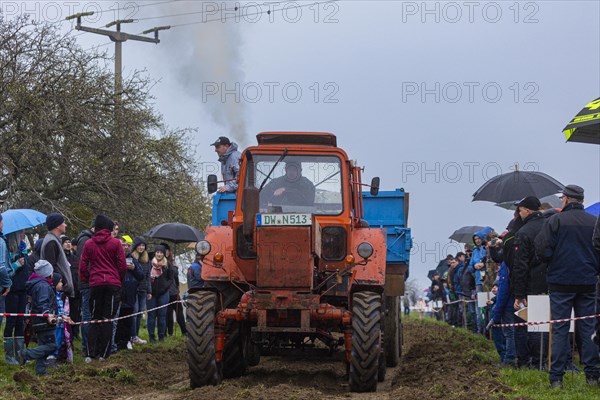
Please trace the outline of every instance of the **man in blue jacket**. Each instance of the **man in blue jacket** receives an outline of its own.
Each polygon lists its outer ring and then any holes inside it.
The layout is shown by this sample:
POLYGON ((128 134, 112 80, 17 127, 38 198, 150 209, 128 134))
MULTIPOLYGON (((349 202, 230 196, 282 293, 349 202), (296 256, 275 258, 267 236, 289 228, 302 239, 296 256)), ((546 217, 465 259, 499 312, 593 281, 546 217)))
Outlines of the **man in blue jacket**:
POLYGON ((219 161, 221 164, 221 171, 223 179, 225 182, 224 186, 218 188, 218 192, 234 192, 237 190, 238 186, 236 179, 239 172, 241 154, 238 150, 238 146, 236 143, 232 143, 227 137, 221 136, 213 143, 210 145, 215 146, 215 151, 219 157, 219 161))
MULTIPOLYGON (((535 247, 538 257, 548 262, 547 280, 550 296, 551 319, 569 319, 573 309, 575 317, 595 315, 595 289, 598 272, 598 259, 592 243, 595 220, 593 216, 585 212, 583 204, 584 189, 576 185, 567 185, 562 193, 561 200, 563 208, 561 212, 550 217, 535 240, 535 247)), ((600 360, 598 350, 592 340, 595 322, 593 318, 576 321, 576 333, 582 362, 585 366, 586 381, 589 385, 597 386, 600 375, 600 360)), ((549 375, 551 387, 561 388, 567 362, 569 347, 569 322, 552 324, 553 335, 551 367, 549 375)))

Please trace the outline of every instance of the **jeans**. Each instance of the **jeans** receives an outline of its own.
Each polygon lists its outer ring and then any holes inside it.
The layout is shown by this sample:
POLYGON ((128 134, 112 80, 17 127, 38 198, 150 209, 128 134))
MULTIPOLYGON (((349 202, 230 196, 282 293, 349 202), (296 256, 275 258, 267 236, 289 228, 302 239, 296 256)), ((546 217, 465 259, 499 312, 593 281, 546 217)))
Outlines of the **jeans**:
MULTIPOLYGON (((495 328, 495 330, 500 329, 504 338, 505 348, 505 353, 502 362, 510 364, 514 363, 516 357, 515 336, 515 332, 514 327, 505 327, 501 328, 495 328)), ((509 300, 509 302, 503 312, 501 316, 501 323, 506 324, 510 324, 514 323, 514 313, 512 307, 513 301, 509 300)))
MULTIPOLYGON (((158 327, 158 336, 159 340, 164 340, 166 333, 166 323, 167 307, 163 307, 157 310, 149 311, 148 312, 147 328, 151 342, 155 340, 155 328, 158 327)), ((152 298, 147 303, 148 310, 168 304, 169 296, 168 290, 164 293, 156 298, 153 294, 152 298)))
POLYGON ((45 375, 47 368, 47 357, 55 352, 57 348, 56 341, 55 332, 54 328, 49 330, 41 331, 37 331, 37 338, 38 346, 34 348, 29 348, 23 351, 23 353, 25 360, 36 360, 35 372, 39 375, 45 375))
MULTIPOLYGON (((137 313, 146 309, 147 296, 147 292, 136 292, 136 300, 134 305, 133 314, 137 313)), ((141 314, 134 317, 134 322, 132 328, 132 332, 131 337, 135 337, 139 336, 139 331, 141 324, 142 318, 141 314)))
MULTIPOLYGON (((113 320, 112 325, 111 348, 111 353, 114 353, 118 351, 118 347, 115 340, 118 323, 120 321, 114 321, 113 320)), ((120 305, 119 303, 115 317, 119 317, 120 315, 120 305)))
MULTIPOLYGON (((565 319, 571 317, 571 310, 574 309, 575 317, 591 315, 595 314, 595 292, 585 293, 572 293, 550 292, 551 319, 565 319)), ((597 346, 593 342, 591 337, 595 329, 595 319, 583 319, 575 322, 576 342, 578 346, 586 377, 598 379, 600 375, 600 360, 597 346)), ((551 368, 549 375, 550 381, 562 381, 567 363, 569 348, 569 330, 570 322, 552 324, 553 335, 551 368)))
MULTIPOLYGON (((5 313, 24 313, 26 308, 27 298, 25 291, 11 292, 5 297, 5 313)), ((24 317, 7 317, 4 332, 4 337, 22 337, 24 333, 24 317)))
MULTIPOLYGON (((530 364, 530 354, 528 344, 528 336, 527 327, 520 326, 518 327, 514 327, 514 335, 515 347, 517 358, 517 367, 528 367, 530 364)), ((519 317, 514 316, 514 323, 522 323, 527 322, 519 317)))
MULTIPOLYGON (((91 320, 90 299, 90 288, 80 289, 81 297, 81 321, 87 321, 91 320)), ((88 337, 89 325, 85 324, 81 326, 82 352, 85 358, 90 356, 88 349, 88 337)))
MULTIPOLYGON (((90 302, 92 314, 94 320, 110 319, 115 318, 118 309, 120 305, 120 297, 121 287, 110 285, 103 285, 90 288, 90 302)), ((105 322, 103 323, 92 324, 89 330, 88 345, 88 349, 91 357, 100 358, 108 358, 111 352, 112 326, 112 322, 105 322)))

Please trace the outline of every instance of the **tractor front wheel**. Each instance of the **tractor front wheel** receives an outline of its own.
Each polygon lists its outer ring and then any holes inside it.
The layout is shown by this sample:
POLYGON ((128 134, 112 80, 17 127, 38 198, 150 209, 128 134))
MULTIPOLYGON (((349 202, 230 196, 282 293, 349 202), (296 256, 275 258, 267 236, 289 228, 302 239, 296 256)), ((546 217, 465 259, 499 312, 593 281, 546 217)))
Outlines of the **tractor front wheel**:
POLYGON ((349 374, 349 382, 351 391, 356 392, 375 392, 377 385, 379 371, 381 351, 381 295, 374 292, 358 292, 353 294, 352 315, 352 347, 349 374))
POLYGON ((222 379, 222 372, 220 363, 217 363, 215 357, 215 303, 216 297, 215 293, 209 292, 197 292, 190 295, 187 300, 186 321, 186 328, 188 335, 186 343, 187 349, 187 359, 191 388, 199 387, 209 385, 216 385, 220 383, 222 379))

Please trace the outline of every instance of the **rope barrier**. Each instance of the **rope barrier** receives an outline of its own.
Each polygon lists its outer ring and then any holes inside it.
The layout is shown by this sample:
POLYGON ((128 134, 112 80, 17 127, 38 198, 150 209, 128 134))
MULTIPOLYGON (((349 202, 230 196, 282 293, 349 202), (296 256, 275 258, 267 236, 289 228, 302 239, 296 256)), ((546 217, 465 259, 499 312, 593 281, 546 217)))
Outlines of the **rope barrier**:
MULTIPOLYGON (((111 322, 133 317, 135 316, 144 314, 144 312, 149 312, 164 308, 174 304, 181 303, 185 303, 185 300, 177 300, 170 303, 150 309, 131 314, 110 319, 95 320, 76 322, 72 325, 84 325, 111 322)), ((53 317, 56 315, 46 313, 42 314, 28 313, 0 313, 1 316, 8 317, 42 317, 44 318, 53 317)))

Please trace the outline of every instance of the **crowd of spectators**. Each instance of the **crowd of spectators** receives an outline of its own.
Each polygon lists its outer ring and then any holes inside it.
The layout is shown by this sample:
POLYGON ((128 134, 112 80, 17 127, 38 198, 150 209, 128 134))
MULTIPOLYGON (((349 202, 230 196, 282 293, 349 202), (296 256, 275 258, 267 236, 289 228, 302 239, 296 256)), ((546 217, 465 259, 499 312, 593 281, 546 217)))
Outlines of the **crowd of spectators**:
POLYGON ((462 326, 477 334, 486 335, 493 339, 503 366, 519 368, 534 368, 548 371, 551 386, 560 389, 565 371, 579 371, 573 357, 577 351, 589 385, 597 386, 600 373, 599 342, 594 343, 592 337, 600 338, 600 327, 594 318, 575 320, 575 333, 569 333, 570 322, 552 324, 552 341, 550 345, 549 333, 529 332, 526 326, 499 326, 525 322, 526 315, 517 312, 527 307, 527 297, 534 295, 549 295, 550 315, 553 320, 570 318, 573 311, 575 318, 600 313, 600 286, 597 281, 600 270, 600 220, 583 210, 584 190, 576 185, 567 185, 560 198, 562 207, 555 209, 531 195, 515 203, 516 209, 505 230, 501 234, 487 228, 473 234, 472 243, 466 244, 463 251, 446 257, 447 271, 433 273, 427 297, 437 319, 446 321, 453 326, 462 326), (552 354, 548 363, 549 349, 552 354))

